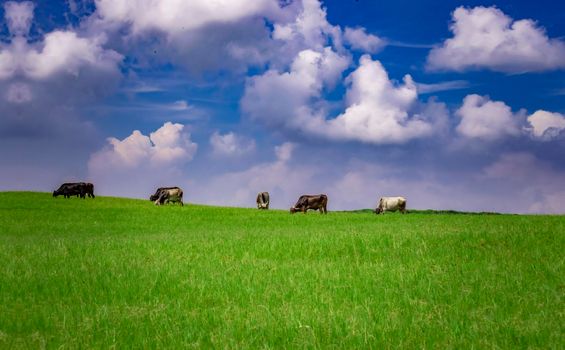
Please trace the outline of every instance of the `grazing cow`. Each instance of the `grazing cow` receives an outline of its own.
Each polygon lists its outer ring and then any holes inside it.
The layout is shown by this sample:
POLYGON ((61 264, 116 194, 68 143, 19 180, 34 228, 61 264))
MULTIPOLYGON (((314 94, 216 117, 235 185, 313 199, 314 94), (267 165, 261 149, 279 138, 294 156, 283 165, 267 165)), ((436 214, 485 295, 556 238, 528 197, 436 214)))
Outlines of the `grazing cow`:
POLYGON ((386 211, 395 211, 399 210, 402 214, 406 213, 406 206, 407 200, 403 197, 381 197, 378 204, 376 210, 375 208, 375 213, 378 214, 382 213, 386 211))
POLYGON ((298 200, 294 206, 290 208, 290 213, 292 214, 298 211, 302 211, 306 215, 307 210, 311 209, 315 210, 319 210, 321 214, 327 214, 327 206, 328 198, 324 193, 319 195, 304 195, 300 196, 298 200))
POLYGON ((94 198, 95 198, 94 191, 94 185, 91 183, 86 183, 85 186, 85 194, 89 196, 87 197, 94 198))
POLYGON ((77 183, 63 183, 58 189, 53 192, 53 197, 58 197, 56 196, 62 195, 66 198, 70 198, 72 196, 80 196, 81 198, 85 198, 86 188, 86 184, 82 182, 77 183))
POLYGON ((257 203, 257 208, 260 209, 264 209, 268 210, 269 208, 270 197, 268 192, 261 192, 259 193, 258 193, 256 201, 257 203))
POLYGON ((154 202, 156 206, 157 205, 162 205, 162 204, 178 202, 183 206, 183 192, 181 188, 177 187, 162 187, 157 189, 154 195, 150 196, 150 200, 154 202))

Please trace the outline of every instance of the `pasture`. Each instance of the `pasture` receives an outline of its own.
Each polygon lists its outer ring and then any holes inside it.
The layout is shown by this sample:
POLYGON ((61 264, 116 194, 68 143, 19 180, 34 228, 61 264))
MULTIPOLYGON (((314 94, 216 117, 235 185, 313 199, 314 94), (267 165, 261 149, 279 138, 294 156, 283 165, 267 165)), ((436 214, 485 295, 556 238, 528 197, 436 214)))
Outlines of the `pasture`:
POLYGON ((287 211, 214 207, 195 205, 155 207, 150 201, 103 197, 92 199, 53 199, 49 193, 7 192, 0 194, 0 348, 59 348, 344 348, 562 348, 565 343, 565 216, 477 215, 416 213, 375 215, 367 212, 332 212, 289 215, 287 211))

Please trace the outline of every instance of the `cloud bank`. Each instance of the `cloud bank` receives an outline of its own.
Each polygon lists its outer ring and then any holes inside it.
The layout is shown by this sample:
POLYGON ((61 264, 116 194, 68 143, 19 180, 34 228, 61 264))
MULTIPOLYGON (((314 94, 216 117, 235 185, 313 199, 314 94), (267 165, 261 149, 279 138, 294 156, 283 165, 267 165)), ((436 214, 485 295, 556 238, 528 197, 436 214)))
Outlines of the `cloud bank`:
POLYGON ((432 49, 428 57, 427 65, 429 70, 443 70, 462 71, 476 69, 486 69, 509 73, 515 73, 553 70, 565 68, 565 42, 560 39, 552 39, 547 36, 544 29, 531 19, 514 20, 495 7, 485 7, 480 6, 472 8, 458 7, 453 13, 450 29, 455 36, 445 41, 442 45, 432 49))

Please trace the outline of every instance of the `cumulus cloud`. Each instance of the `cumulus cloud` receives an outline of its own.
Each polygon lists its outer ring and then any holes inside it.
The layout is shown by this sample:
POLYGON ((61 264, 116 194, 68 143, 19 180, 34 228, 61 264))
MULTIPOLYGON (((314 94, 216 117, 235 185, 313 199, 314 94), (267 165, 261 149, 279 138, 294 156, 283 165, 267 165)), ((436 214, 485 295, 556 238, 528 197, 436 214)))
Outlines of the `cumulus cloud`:
POLYGON ((9 25, 9 29, 13 37, 8 44, 0 45, 0 79, 24 78, 36 80, 47 79, 58 73, 65 73, 78 76, 80 70, 85 67, 96 70, 115 72, 123 57, 115 51, 102 48, 105 41, 104 36, 90 37, 79 37, 76 32, 69 30, 56 30, 46 34, 40 42, 31 42, 26 38, 33 16, 33 4, 26 2, 20 3, 8 2, 4 5, 6 18, 9 25))
POLYGON ((371 34, 367 34, 365 28, 352 28, 346 27, 344 33, 344 40, 352 49, 362 51, 368 53, 375 53, 382 49, 386 45, 386 41, 382 39, 377 36, 371 34))
POLYGON ((434 132, 434 125, 442 123, 447 117, 446 107, 438 103, 428 106, 418 103, 416 85, 408 74, 400 85, 390 80, 386 71, 380 62, 372 60, 368 55, 361 57, 359 67, 347 77, 346 110, 333 119, 328 119, 322 96, 323 88, 336 80, 350 62, 327 47, 322 53, 309 50, 300 52, 293 63, 289 72, 281 73, 271 70, 262 75, 249 79, 242 102, 243 110, 253 119, 262 121, 269 125, 333 140, 348 140, 372 143, 401 143, 414 139, 429 136, 434 132))
POLYGON ((133 131, 131 135, 122 140, 112 137, 107 139, 108 143, 106 148, 94 154, 89 161, 89 168, 94 171, 123 168, 124 169, 129 169, 144 165, 152 167, 156 167, 188 162, 192 159, 197 150, 197 144, 190 140, 190 134, 183 132, 184 125, 166 122, 162 127, 155 131, 151 132, 149 136, 144 135, 138 130, 133 131))
POLYGON ((487 97, 474 94, 466 96, 461 107, 454 113, 462 119, 456 129, 458 133, 468 138, 473 138, 493 141, 508 136, 516 136, 520 134, 519 124, 524 113, 513 114, 511 108, 501 101, 492 101, 487 97))
POLYGON ((212 151, 215 156, 224 157, 236 157, 253 152, 256 146, 255 141, 236 134, 233 132, 229 132, 223 135, 216 131, 210 136, 210 143, 212 147, 212 151))
POLYGON ((141 63, 149 65, 155 63, 173 63, 196 75, 212 71, 225 70, 238 73, 245 72, 248 66, 263 65, 273 55, 274 47, 270 27, 266 25, 266 21, 271 22, 284 23, 296 15, 298 4, 281 6, 277 0, 260 0, 251 2, 242 0, 224 0, 216 1, 200 0, 188 1, 166 0, 162 1, 144 0, 128 1, 96 0, 96 13, 85 23, 91 32, 104 31, 114 38, 113 43, 133 56, 137 57, 141 63))
POLYGON ((17 2, 9 1, 4 4, 5 18, 7 23, 9 32, 15 36, 23 36, 28 34, 32 23, 34 6, 33 2, 29 1, 17 2))
MULTIPOLYGON (((92 144, 95 128, 81 115, 84 108, 104 98, 114 91, 121 76, 119 66, 123 57, 115 51, 104 48, 104 36, 81 36, 71 29, 52 31, 33 38, 28 37, 33 21, 33 2, 4 2, 4 13, 10 34, 0 45, 0 117, 0 137, 5 138, 44 138, 46 142, 56 143, 64 149, 63 143, 71 144, 79 139, 85 144, 92 144)), ((29 143, 23 142, 20 149, 25 149, 29 143)), ((28 160, 23 158, 20 162, 24 163, 28 160)), ((32 164, 37 160, 29 159, 32 164)))
POLYGON ((275 17, 280 10, 277 0, 258 0, 250 2, 243 0, 218 0, 214 1, 202 0, 183 1, 173 0, 156 1, 150 0, 96 0, 96 6, 98 14, 104 22, 125 22, 130 24, 132 34, 139 35, 144 32, 157 30, 170 34, 180 33, 205 27, 210 24, 221 22, 234 22, 253 16, 264 16, 275 17))
POLYGON ((460 71, 485 68, 496 71, 513 72, 542 71, 565 68, 565 42, 559 39, 550 39, 543 28, 538 26, 536 22, 530 19, 514 20, 495 7, 484 7, 480 6, 473 8, 458 7, 453 13, 453 21, 450 28, 454 35, 440 46, 433 48, 429 55, 427 65, 430 70, 449 70, 460 71))
POLYGON ((326 11, 318 0, 302 0, 302 8, 294 20, 288 23, 275 23, 273 33, 273 38, 279 40, 286 42, 295 47, 298 51, 290 52, 291 56, 306 48, 314 50, 321 50, 328 45, 331 40, 337 49, 341 48, 342 35, 340 27, 331 25, 327 20, 326 15, 326 11))
POLYGON ((531 131, 534 136, 538 138, 546 140, 550 140, 555 137, 559 135, 561 131, 565 130, 565 115, 558 113, 554 113, 542 110, 539 110, 526 118, 531 126, 531 131))
POLYGON ((163 126, 147 136, 137 130, 122 140, 112 137, 108 138, 106 146, 102 149, 92 154, 88 163, 89 178, 96 182, 101 194, 132 196, 138 196, 143 193, 148 193, 155 187, 182 183, 182 167, 193 159, 198 147, 190 138, 190 134, 184 130, 185 125, 166 122, 163 126))

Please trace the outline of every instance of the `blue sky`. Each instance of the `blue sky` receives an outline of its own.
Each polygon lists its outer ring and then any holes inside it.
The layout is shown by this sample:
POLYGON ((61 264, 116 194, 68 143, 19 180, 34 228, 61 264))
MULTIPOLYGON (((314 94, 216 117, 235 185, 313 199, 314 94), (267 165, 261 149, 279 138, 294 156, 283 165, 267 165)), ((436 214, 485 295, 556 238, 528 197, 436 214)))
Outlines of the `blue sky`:
POLYGON ((331 209, 373 208, 381 195, 406 195, 409 207, 530 213, 565 213, 565 6, 552 1, 434 1, 378 1, 258 0, 252 3, 241 0, 210 2, 198 0, 182 3, 174 1, 71 0, 63 1, 3 1, 0 53, 0 134, 0 190, 51 190, 63 181, 91 180, 100 194, 146 198, 157 185, 183 186, 189 202, 252 207, 257 191, 270 191, 274 208, 288 208, 301 193, 328 193, 331 209))

